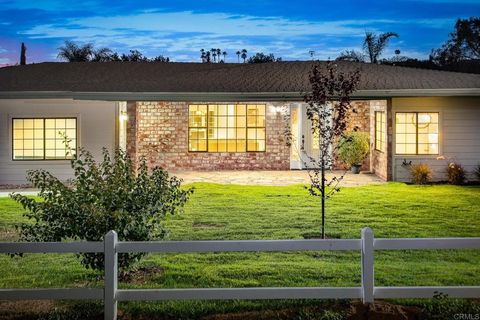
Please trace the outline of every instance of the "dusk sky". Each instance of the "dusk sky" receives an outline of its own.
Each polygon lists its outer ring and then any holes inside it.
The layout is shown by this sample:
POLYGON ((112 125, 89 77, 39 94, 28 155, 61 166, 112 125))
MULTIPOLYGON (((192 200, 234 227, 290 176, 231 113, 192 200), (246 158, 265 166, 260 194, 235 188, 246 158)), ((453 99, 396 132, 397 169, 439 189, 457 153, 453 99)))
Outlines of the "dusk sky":
POLYGON ((383 57, 392 56, 395 49, 400 49, 403 55, 418 58, 427 58, 432 48, 439 47, 447 38, 457 18, 464 18, 480 14, 480 0, 417 0, 395 1, 306 1, 302 0, 286 1, 261 0, 253 1, 180 1, 103 1, 99 0, 77 1, 43 0, 15 1, 0 0, 0 65, 15 64, 19 61, 20 42, 25 42, 27 48, 27 62, 57 61, 57 49, 66 39, 81 43, 92 42, 98 47, 107 47, 122 53, 132 49, 139 50, 149 57, 160 55, 168 56, 174 61, 199 61, 199 49, 219 48, 228 51, 227 62, 237 62, 235 52, 244 48, 248 50, 249 55, 258 52, 272 53, 286 60, 305 60, 310 58, 308 52, 314 50, 318 59, 335 58, 344 49, 360 49, 365 31, 383 32, 392 31, 399 33, 400 38, 392 41, 383 57))

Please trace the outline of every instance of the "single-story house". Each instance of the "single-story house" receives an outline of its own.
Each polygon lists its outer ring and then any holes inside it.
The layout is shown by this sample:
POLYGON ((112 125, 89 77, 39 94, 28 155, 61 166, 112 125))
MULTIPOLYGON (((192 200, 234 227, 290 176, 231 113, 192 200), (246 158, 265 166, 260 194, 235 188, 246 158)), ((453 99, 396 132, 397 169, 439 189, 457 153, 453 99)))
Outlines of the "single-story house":
MULTIPOLYGON (((74 147, 84 147, 99 157, 102 148, 124 148, 135 161, 143 156, 153 165, 160 165, 169 170, 280 170, 301 169, 305 166, 298 153, 303 135, 305 149, 315 152, 315 143, 307 122, 302 93, 309 90, 308 74, 314 64, 325 62, 298 61, 257 64, 144 63, 109 62, 105 63, 43 63, 0 68, 0 185, 24 184, 27 169, 44 168, 63 179, 69 178, 71 173, 61 133, 66 134, 74 147), (294 142, 290 148, 284 140, 284 112, 289 112, 294 142)), ((371 151, 362 168, 386 180, 408 181, 408 172, 402 163, 426 163, 432 167, 435 180, 445 180, 446 161, 453 158, 471 173, 480 161, 480 75, 351 62, 337 62, 341 71, 361 70, 361 82, 353 97, 353 106, 356 112, 351 114, 349 127, 370 133, 371 151)))

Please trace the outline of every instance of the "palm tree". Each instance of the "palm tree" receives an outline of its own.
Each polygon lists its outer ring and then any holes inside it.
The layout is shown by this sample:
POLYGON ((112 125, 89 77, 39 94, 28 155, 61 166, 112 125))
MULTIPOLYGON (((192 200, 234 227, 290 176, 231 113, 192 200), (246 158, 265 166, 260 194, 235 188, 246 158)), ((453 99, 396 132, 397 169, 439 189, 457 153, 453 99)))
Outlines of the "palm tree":
POLYGON ((217 58, 218 56, 218 61, 216 62, 220 62, 220 58, 222 51, 221 53, 221 49, 217 48, 216 50, 217 58))
POLYGON ((242 49, 241 53, 241 57, 242 57, 244 64, 246 61, 247 55, 247 51, 246 49, 242 49))
POLYGON ((87 62, 91 60, 93 53, 93 44, 89 43, 82 45, 78 45, 71 41, 66 40, 63 46, 58 48, 59 50, 57 57, 63 60, 70 62, 87 62))
POLYGON ((216 50, 217 49, 213 48, 210 50, 212 54, 214 64, 216 62, 216 58, 217 54, 216 55, 216 50))
POLYGON ((363 46, 364 50, 369 58, 371 63, 378 63, 378 60, 383 51, 388 44, 390 38, 395 37, 399 37, 398 33, 392 32, 388 32, 377 35, 372 32, 367 32, 365 37, 363 46))
POLYGON ((227 52, 225 51, 222 52, 224 62, 226 62, 226 60, 227 52))
POLYGON ((237 61, 239 64, 239 61, 241 53, 242 52, 238 51, 236 52, 237 56, 237 61))
POLYGON ((200 50, 201 54, 201 58, 202 62, 205 62, 205 51, 203 48, 200 50))

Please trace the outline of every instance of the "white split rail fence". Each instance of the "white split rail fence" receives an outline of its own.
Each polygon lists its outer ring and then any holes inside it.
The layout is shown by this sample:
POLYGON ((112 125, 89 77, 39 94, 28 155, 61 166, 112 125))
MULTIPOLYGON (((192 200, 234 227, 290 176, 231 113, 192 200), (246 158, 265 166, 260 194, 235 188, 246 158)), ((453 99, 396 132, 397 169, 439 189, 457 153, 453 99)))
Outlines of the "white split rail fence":
POLYGON ((0 289, 0 300, 35 300, 39 299, 52 300, 85 300, 89 299, 104 300, 104 308, 105 320, 117 319, 117 301, 150 300, 196 300, 263 299, 362 299, 364 303, 370 303, 379 298, 431 298, 439 292, 455 298, 480 298, 480 286, 444 286, 440 287, 424 286, 400 287, 377 287, 374 283, 374 250, 416 250, 445 249, 480 249, 480 238, 374 238, 373 231, 369 228, 363 228, 361 234, 361 239, 269 240, 211 241, 163 241, 141 242, 122 242, 117 240, 117 234, 113 231, 107 233, 103 242, 79 242, 65 243, 53 242, 31 243, 0 242, 0 253, 105 253, 105 275, 104 288, 26 289, 0 289), (164 253, 221 252, 274 252, 297 251, 325 251, 361 251, 361 287, 274 287, 175 289, 117 289, 118 280, 117 273, 118 269, 117 258, 119 253, 151 252, 164 253))

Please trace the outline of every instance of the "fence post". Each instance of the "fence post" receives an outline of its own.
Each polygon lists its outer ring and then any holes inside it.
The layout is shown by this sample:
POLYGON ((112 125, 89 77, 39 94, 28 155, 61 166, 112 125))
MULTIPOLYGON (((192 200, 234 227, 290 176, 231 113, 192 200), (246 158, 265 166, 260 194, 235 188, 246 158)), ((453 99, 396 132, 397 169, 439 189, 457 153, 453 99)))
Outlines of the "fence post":
POLYGON ((361 233, 362 245, 361 254, 362 288, 362 295, 363 303, 374 303, 374 245, 373 247, 374 239, 374 235, 372 229, 368 227, 362 229, 361 233))
POLYGON ((105 235, 104 242, 104 271, 105 275, 104 280, 104 320, 117 320, 117 305, 116 296, 118 276, 117 277, 118 265, 118 259, 116 249, 116 245, 118 237, 116 231, 110 231, 105 235))

